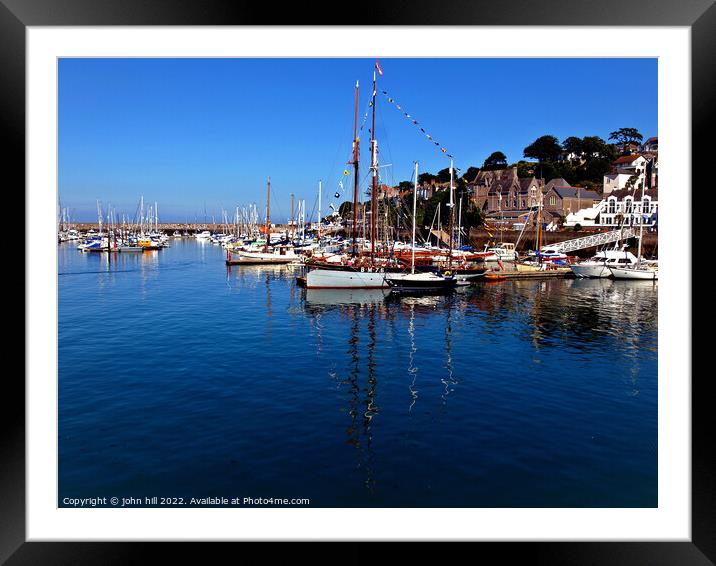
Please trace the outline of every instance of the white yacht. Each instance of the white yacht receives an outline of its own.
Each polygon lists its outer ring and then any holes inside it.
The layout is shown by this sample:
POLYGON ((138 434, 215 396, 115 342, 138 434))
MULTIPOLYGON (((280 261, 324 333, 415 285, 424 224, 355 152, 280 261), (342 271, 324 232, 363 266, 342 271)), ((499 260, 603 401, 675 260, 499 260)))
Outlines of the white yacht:
POLYGON ((654 281, 658 281, 658 263, 654 262, 647 262, 643 260, 632 265, 627 265, 620 267, 610 267, 611 274, 616 279, 649 280, 654 281))
POLYGON ((495 254, 497 260, 504 261, 515 261, 519 258, 514 243, 501 243, 491 247, 486 247, 486 252, 491 252, 495 254))
POLYGON ((636 264, 638 260, 632 253, 625 250, 604 250, 596 253, 593 257, 586 261, 577 263, 571 265, 571 269, 576 276, 582 278, 604 278, 612 275, 610 268, 615 267, 628 267, 636 264))

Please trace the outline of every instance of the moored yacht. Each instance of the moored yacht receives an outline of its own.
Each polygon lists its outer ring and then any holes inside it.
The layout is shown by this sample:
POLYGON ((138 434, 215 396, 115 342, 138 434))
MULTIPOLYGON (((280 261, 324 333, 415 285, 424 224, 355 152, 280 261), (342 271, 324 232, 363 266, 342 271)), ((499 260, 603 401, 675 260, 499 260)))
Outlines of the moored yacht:
POLYGON ((638 260, 632 253, 625 250, 606 250, 598 252, 589 260, 577 263, 571 265, 572 272, 578 277, 583 278, 600 278, 612 276, 611 267, 625 267, 635 265, 638 260))

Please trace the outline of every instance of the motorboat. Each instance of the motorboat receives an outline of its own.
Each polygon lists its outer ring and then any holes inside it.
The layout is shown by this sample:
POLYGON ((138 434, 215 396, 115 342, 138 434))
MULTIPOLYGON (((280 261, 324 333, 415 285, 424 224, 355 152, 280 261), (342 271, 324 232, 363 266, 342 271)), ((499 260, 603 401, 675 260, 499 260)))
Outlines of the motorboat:
POLYGON ((610 277, 612 274, 610 267, 625 267, 637 264, 639 260, 632 253, 625 250, 604 250, 596 253, 593 257, 586 261, 575 263, 570 266, 573 273, 580 278, 597 278, 610 277))

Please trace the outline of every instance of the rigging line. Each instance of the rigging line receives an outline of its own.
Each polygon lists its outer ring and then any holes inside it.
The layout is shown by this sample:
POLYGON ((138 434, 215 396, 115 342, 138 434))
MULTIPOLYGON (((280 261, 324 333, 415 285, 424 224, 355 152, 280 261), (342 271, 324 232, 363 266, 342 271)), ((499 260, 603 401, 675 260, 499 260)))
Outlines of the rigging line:
MULTIPOLYGON (((387 156, 390 163, 395 163, 395 160, 393 159, 391 147, 387 128, 385 127, 385 123, 382 112, 379 116, 380 124, 382 130, 383 136, 385 140, 383 144, 387 151, 387 156)), ((391 167, 390 175, 391 179, 391 184, 395 186, 395 178, 394 169, 395 168, 391 167)), ((378 171, 379 177, 380 180, 380 171, 378 171)))
POLYGON ((449 154, 446 148, 436 141, 434 137, 427 132, 421 125, 421 123, 410 114, 391 97, 386 90, 379 91, 384 95, 388 103, 394 107, 403 114, 406 118, 410 120, 413 125, 420 129, 425 138, 435 146, 439 148, 442 154, 449 158, 454 159, 453 155, 449 154))

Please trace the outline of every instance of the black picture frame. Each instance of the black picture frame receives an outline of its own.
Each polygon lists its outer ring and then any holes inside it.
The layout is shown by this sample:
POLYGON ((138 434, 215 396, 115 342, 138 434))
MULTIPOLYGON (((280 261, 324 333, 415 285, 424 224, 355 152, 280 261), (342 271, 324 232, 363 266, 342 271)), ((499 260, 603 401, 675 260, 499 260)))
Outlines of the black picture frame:
MULTIPOLYGON (((186 0, 0 0, 0 36, 2 121, 5 140, 6 187, 18 196, 25 185, 25 38, 27 26, 154 25, 261 25, 265 24, 388 25, 530 25, 599 26, 690 26, 692 46, 692 148, 698 148, 697 139, 706 140, 706 130, 716 92, 716 70, 712 59, 716 51, 716 8, 711 0, 675 2, 671 0, 601 1, 547 0, 537 3, 528 0, 436 2, 417 0, 407 3, 393 0, 357 6, 352 17, 349 5, 311 9, 304 3, 273 5, 242 1, 231 2, 186 0)), ((690 542, 582 542, 478 543, 479 558, 499 557, 500 562, 567 564, 598 564, 703 565, 716 563, 716 460, 714 446, 714 429, 707 372, 692 377, 692 537, 690 542)), ((159 556, 166 563, 178 552, 184 560, 195 558, 204 563, 211 562, 215 546, 162 543, 25 542, 25 386, 18 372, 6 372, 3 381, 4 397, 0 443, 0 564, 127 564, 159 556)), ((324 557, 356 563, 377 558, 374 543, 349 543, 340 549, 325 544, 325 550, 310 549, 313 561, 324 557)), ((706 179, 707 167, 699 167, 692 156, 692 185, 710 189, 711 179, 706 179)), ((290 550, 280 550, 295 559, 296 545, 290 550)), ((685 380, 693 376, 673 376, 685 380)), ((275 560, 277 550, 270 550, 275 560)))

